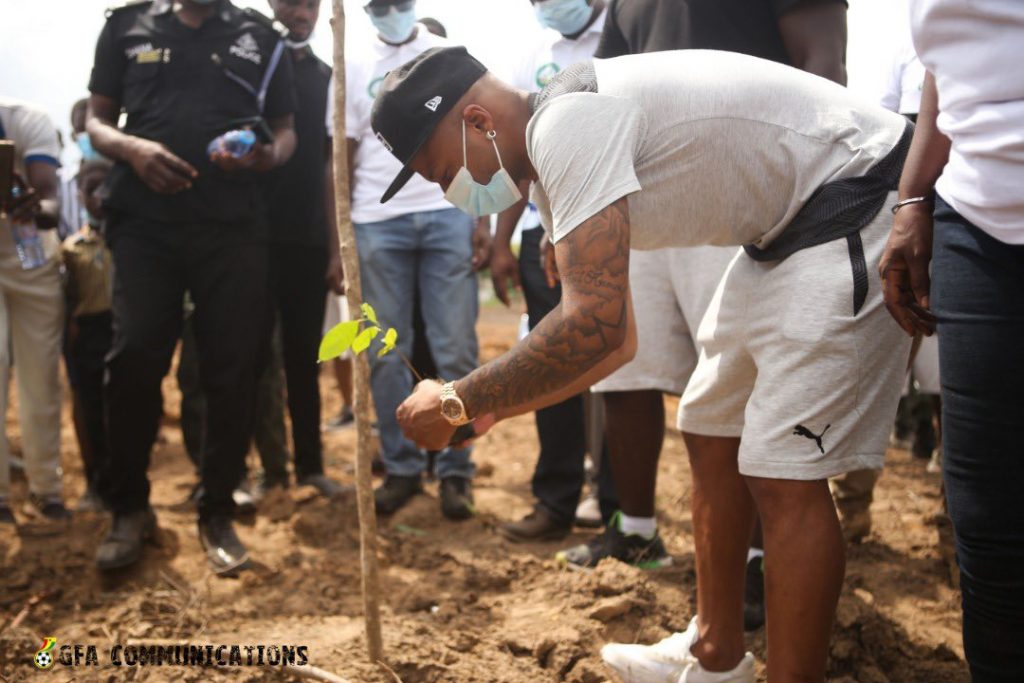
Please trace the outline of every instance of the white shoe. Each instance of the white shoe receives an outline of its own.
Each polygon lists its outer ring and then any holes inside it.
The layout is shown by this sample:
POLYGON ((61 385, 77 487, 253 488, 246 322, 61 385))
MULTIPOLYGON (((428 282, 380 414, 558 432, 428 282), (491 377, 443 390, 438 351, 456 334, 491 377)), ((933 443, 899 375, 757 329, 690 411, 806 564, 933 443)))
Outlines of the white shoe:
POLYGON ((579 504, 575 513, 575 524, 582 527, 593 528, 598 528, 602 526, 603 522, 600 509, 600 505, 596 496, 592 495, 587 495, 579 504))
POLYGON ((676 633, 653 645, 644 645, 611 643, 603 647, 601 652, 604 662, 617 672, 624 683, 755 683, 755 678, 753 654, 747 653, 735 668, 726 672, 708 672, 689 651, 698 638, 697 620, 695 616, 684 633, 676 633))

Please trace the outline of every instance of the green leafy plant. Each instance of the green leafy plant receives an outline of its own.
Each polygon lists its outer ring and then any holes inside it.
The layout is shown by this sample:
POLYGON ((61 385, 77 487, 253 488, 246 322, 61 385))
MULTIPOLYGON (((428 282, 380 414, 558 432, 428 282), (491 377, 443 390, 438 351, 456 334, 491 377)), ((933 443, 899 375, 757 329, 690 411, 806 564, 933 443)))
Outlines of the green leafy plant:
POLYGON ((378 320, 376 313, 371 305, 364 302, 360 308, 363 317, 340 323, 327 332, 320 344, 318 358, 320 363, 339 357, 349 350, 357 355, 366 351, 374 340, 383 333, 377 355, 382 357, 393 351, 397 353, 419 382, 423 379, 397 346, 397 331, 390 326, 385 330, 378 320))

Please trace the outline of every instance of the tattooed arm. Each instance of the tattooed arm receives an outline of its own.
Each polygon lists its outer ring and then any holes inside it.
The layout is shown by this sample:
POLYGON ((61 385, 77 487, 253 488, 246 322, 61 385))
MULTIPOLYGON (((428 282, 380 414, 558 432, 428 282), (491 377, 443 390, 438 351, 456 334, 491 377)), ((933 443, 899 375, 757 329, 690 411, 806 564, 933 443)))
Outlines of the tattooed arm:
POLYGON ((622 198, 585 222, 556 244, 555 252, 562 283, 562 301, 521 341, 506 354, 479 368, 454 385, 471 417, 495 412, 502 418, 527 412, 556 403, 584 390, 629 360, 635 350, 635 328, 631 345, 627 342, 632 321, 628 283, 629 243, 629 218, 626 198, 622 198))
MULTIPOLYGON (((562 302, 541 321, 527 337, 502 356, 481 367, 454 384, 471 418, 492 414, 505 418, 557 403, 584 390, 632 358, 637 343, 628 284, 629 244, 629 223, 627 201, 623 197, 582 224, 554 246, 562 283, 562 302)), ((437 384, 424 383, 399 409, 398 417, 406 435, 421 445, 435 447, 450 436, 453 430, 440 415, 437 384)))

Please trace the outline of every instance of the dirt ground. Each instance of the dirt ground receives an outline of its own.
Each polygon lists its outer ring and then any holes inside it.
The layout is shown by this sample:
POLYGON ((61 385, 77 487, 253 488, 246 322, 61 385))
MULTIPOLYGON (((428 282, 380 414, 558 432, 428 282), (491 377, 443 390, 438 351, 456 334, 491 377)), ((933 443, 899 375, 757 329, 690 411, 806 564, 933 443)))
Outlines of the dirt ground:
MULTIPOLYGON (((293 680, 272 667, 55 667, 47 673, 36 672, 31 659, 46 635, 65 643, 95 644, 103 664, 113 643, 306 644, 310 663, 352 681, 395 681, 391 674, 366 662, 362 631, 357 520, 353 503, 333 505, 295 488, 238 527, 257 564, 255 570, 233 579, 214 578, 208 570, 195 533, 194 513, 183 503, 194 481, 177 426, 178 394, 173 378, 164 382, 168 418, 149 468, 160 531, 139 567, 106 577, 93 568, 92 555, 108 523, 103 515, 79 515, 58 536, 30 526, 0 530, 0 680, 109 681, 293 680)), ((386 661, 404 683, 569 681, 583 683, 617 680, 599 659, 600 646, 607 641, 652 642, 685 627, 694 611, 694 566, 689 507, 690 476, 681 437, 669 429, 657 489, 661 529, 675 562, 669 569, 649 573, 609 561, 590 573, 559 569, 551 559, 558 548, 586 539, 584 531, 561 543, 510 544, 495 533, 495 525, 526 513, 532 502, 528 486, 538 448, 531 416, 501 424, 477 445, 476 518, 459 524, 441 517, 434 484, 398 515, 380 521, 380 553, 386 661)), ((968 680, 959 635, 959 597, 938 547, 939 478, 903 451, 892 451, 875 497, 873 535, 849 550, 847 577, 832 642, 830 680, 846 683, 953 683, 968 680)), ((514 339, 518 315, 489 305, 479 322, 482 356, 488 360, 506 349, 514 339)), ((354 430, 324 436, 329 474, 353 482, 354 430)), ((67 495, 72 505, 83 489, 81 469, 67 408, 61 437, 67 495)), ((762 676, 765 648, 763 632, 748 637, 762 676)), ((325 416, 338 410, 338 397, 324 373, 325 416)), ((15 411, 6 420, 15 450, 21 445, 15 411)), ((24 482, 14 482, 14 503, 25 497, 24 482)))

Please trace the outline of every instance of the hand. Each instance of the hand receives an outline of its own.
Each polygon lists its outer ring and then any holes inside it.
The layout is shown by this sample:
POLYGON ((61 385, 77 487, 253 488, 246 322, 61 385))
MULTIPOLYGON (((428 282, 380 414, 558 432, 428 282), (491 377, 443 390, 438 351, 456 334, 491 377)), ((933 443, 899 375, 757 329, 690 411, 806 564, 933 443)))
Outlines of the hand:
POLYGON ((500 246, 496 245, 492 252, 490 265, 492 282, 496 296, 506 307, 510 307, 509 286, 518 290, 521 286, 518 263, 515 256, 507 246, 500 246))
POLYGON ((171 152, 160 143, 136 137, 136 143, 128 160, 133 169, 148 187, 159 194, 174 194, 191 188, 193 179, 199 174, 195 168, 171 152))
POLYGON ((540 239, 540 257, 541 265, 545 273, 547 283, 550 289, 556 287, 560 281, 555 255, 555 250, 546 234, 540 239))
POLYGON ((488 215, 479 219, 471 237, 472 251, 472 266, 475 273, 487 267, 491 259, 492 241, 490 229, 490 219, 488 215))
POLYGON ((224 151, 215 152, 210 158, 213 163, 226 172, 249 171, 266 172, 276 167, 276 157, 273 145, 256 143, 247 155, 240 157, 235 157, 224 151))
POLYGON ((14 174, 14 185, 19 191, 18 196, 11 200, 9 206, 3 207, 9 212, 12 223, 34 223, 37 215, 40 211, 42 197, 17 174, 14 174))
POLYGON ((330 291, 340 296, 345 293, 345 286, 343 265, 340 255, 336 254, 330 257, 325 275, 325 280, 330 291))
POLYGON ((931 205, 918 203, 904 206, 897 212, 894 223, 879 265, 885 303, 890 313, 903 330, 911 336, 921 333, 929 336, 934 332, 936 319, 929 309, 930 280, 928 271, 932 253, 933 221, 931 205))
POLYGON ((441 450, 447 447, 456 429, 441 414, 441 396, 442 384, 433 380, 424 380, 417 385, 413 393, 397 409, 396 416, 404 435, 419 446, 429 450, 441 450))

